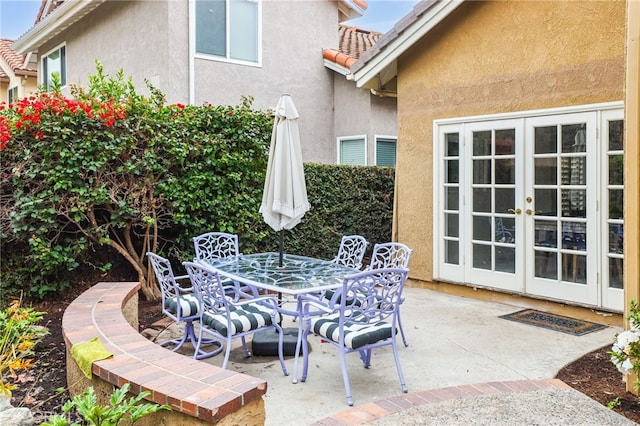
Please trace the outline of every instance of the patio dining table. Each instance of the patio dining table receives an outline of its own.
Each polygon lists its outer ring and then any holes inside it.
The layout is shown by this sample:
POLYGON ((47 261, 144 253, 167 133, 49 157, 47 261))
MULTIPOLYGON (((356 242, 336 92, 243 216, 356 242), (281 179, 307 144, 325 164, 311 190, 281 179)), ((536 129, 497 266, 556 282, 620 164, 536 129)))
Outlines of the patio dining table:
MULTIPOLYGON (((274 252, 243 255, 216 261, 200 260, 216 269, 220 275, 244 285, 260 290, 270 291, 295 297, 302 294, 318 293, 327 290, 333 290, 342 287, 344 277, 345 277, 362 271, 352 268, 327 260, 284 253, 282 266, 279 266, 280 253, 274 252)), ((302 319, 302 312, 298 312, 299 306, 294 310, 283 309, 281 305, 280 313, 302 319)), ((301 349, 302 321, 298 321, 298 332, 296 348, 296 353, 301 349)), ((295 357, 293 383, 297 382, 297 357, 295 357)))

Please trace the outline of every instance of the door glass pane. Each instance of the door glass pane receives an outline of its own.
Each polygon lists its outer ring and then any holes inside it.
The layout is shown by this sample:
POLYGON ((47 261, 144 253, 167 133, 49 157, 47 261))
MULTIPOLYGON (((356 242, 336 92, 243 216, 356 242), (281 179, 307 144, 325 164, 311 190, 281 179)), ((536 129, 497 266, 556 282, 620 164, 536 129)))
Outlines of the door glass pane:
POLYGON ((496 159, 495 162, 495 184, 515 184, 515 159, 506 159, 502 160, 496 159))
POLYGON ((623 151, 623 132, 624 128, 622 120, 609 121, 609 142, 608 151, 623 151))
POLYGON ((473 191, 473 208, 474 212, 491 212, 491 189, 487 188, 474 188, 473 191))
POLYGON ((515 188, 495 188, 495 213, 509 213, 509 209, 515 209, 515 188))
POLYGON ((609 283, 609 287, 617 289, 623 289, 623 270, 624 260, 621 258, 609 258, 609 268, 610 272, 609 283))
POLYGON ((562 166, 561 177, 562 184, 569 185, 586 185, 586 157, 582 156, 580 157, 566 158, 562 158, 561 162, 562 166))
POLYGON ((458 133, 449 133, 445 135, 445 148, 446 156, 459 156, 459 137, 458 133))
POLYGON ((553 185, 557 184, 557 160, 554 156, 553 158, 536 158, 534 161, 535 172, 534 183, 537 185, 553 185))
POLYGON ((473 184, 487 184, 491 183, 492 173, 491 164, 491 160, 473 160, 473 184))
POLYGON ((495 228, 495 242, 506 243, 511 244, 515 242, 515 220, 512 218, 507 218, 497 217, 494 224, 495 228))
POLYGON ((534 220, 535 232, 535 246, 541 247, 556 248, 558 247, 557 238, 557 226, 555 221, 548 221, 534 220))
POLYGON ((480 132, 473 132, 473 156, 483 156, 492 154, 491 145, 491 131, 484 131, 480 132))
POLYGON ((609 155, 609 185, 623 185, 623 155, 609 155))
POLYGON ((509 247, 496 247, 495 250, 496 255, 495 268, 496 271, 506 272, 511 273, 515 273, 515 248, 509 247))
POLYGON ((581 223, 562 221, 562 240, 563 248, 574 250, 586 251, 587 246, 586 227, 584 223, 581 223))
POLYGON ((584 255, 564 253, 562 255, 562 261, 563 281, 565 281, 580 284, 586 284, 586 256, 584 255))
POLYGON ((488 245, 473 244, 473 266, 474 268, 491 270, 491 252, 492 246, 488 245))
POLYGON ((459 183, 459 160, 445 160, 445 183, 459 183))
POLYGON ((459 187, 446 187, 445 190, 445 210, 458 210, 459 206, 459 187))
POLYGON ((623 224, 609 224, 609 253, 623 254, 623 224))
POLYGON ((445 216, 445 235, 451 237, 459 237, 459 214, 446 213, 445 216))
POLYGON ((445 263, 454 264, 456 265, 459 264, 459 241, 445 240, 445 263))
POLYGON ((556 189, 537 189, 534 191, 535 195, 535 206, 536 210, 534 214, 544 216, 556 216, 558 211, 557 206, 556 189))
POLYGON ((567 217, 578 217, 582 218, 586 217, 586 196, 587 198, 586 190, 561 190, 562 204, 562 216, 567 217))
POLYGON ((535 128, 534 133, 534 153, 536 154, 553 153, 557 153, 557 126, 549 126, 547 127, 539 127, 535 128))
POLYGON ((535 251, 535 276, 542 278, 557 280, 558 276, 557 269, 557 253, 553 252, 541 251, 535 251))
POLYGON ((584 122, 579 124, 565 125, 562 126, 562 153, 582 152, 586 152, 586 134, 584 122))
POLYGON ((491 241, 491 218, 484 216, 473 216, 473 239, 476 240, 487 241, 491 241))
POLYGON ((623 190, 611 189, 613 190, 609 190, 609 217, 613 219, 623 219, 623 190))
POLYGON ((511 155, 515 154, 515 129, 507 129, 503 130, 495 130, 495 155, 511 155))

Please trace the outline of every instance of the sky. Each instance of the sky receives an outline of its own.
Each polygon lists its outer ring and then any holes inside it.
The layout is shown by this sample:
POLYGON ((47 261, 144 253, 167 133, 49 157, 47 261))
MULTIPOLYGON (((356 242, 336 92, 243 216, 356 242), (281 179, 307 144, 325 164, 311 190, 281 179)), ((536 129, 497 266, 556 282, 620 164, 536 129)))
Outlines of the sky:
MULTIPOLYGON (((365 28, 381 32, 386 32, 400 19, 406 15, 412 8, 418 0, 368 0, 368 7, 363 17, 348 21, 346 24, 365 28)), ((0 0, 0 37, 15 40, 22 35, 33 26, 42 0, 0 0)))

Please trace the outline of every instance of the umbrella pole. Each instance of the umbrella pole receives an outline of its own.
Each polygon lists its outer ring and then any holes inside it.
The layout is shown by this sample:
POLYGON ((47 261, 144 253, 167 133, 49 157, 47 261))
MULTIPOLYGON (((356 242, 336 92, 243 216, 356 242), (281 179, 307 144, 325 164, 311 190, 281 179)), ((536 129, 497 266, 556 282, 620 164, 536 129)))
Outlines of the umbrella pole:
POLYGON ((279 267, 283 267, 283 252, 284 248, 283 241, 283 230, 280 230, 279 241, 279 267))

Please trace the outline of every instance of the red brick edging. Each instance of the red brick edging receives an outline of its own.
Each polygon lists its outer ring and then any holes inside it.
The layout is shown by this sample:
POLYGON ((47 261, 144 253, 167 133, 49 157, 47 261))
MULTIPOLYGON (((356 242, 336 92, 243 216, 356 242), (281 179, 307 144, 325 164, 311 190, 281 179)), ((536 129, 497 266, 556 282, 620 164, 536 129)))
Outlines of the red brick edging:
POLYGON ((268 384, 263 380, 198 361, 173 352, 149 341, 130 325, 122 312, 126 302, 137 295, 141 283, 129 282, 103 282, 95 285, 74 300, 65 311, 62 322, 63 334, 69 352, 71 345, 99 337, 106 349, 115 355, 110 358, 95 362, 92 367, 92 374, 120 388, 127 382, 131 384, 131 392, 137 394, 143 391, 150 391, 149 401, 170 405, 174 410, 205 421, 215 423, 265 394, 268 384))
POLYGON ((571 389, 571 387, 558 379, 550 379, 546 380, 527 380, 500 382, 495 382, 449 387, 412 393, 360 405, 338 413, 317 422, 312 426, 340 426, 359 425, 402 411, 418 406, 450 400, 485 395, 528 392, 537 390, 554 388, 571 389))

